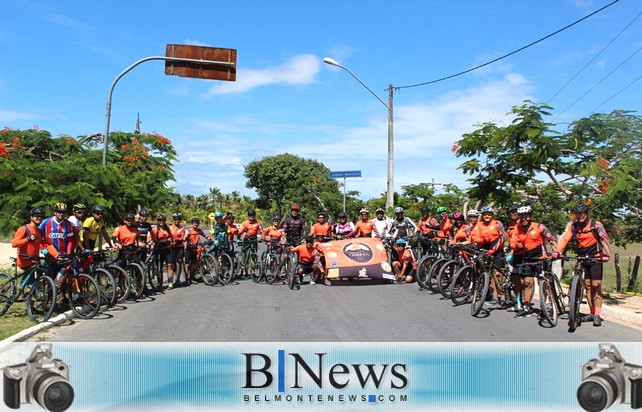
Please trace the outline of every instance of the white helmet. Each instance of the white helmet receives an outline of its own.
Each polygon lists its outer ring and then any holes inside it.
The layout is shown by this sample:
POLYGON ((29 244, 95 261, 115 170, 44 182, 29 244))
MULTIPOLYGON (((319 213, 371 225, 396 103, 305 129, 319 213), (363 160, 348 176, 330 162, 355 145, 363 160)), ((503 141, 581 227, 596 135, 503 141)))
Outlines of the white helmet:
POLYGON ((404 211, 402 207, 396 207, 394 210, 395 215, 396 214, 405 212, 404 211))
POLYGON ((479 212, 478 210, 474 209, 470 209, 469 211, 468 209, 467 216, 470 217, 478 217, 480 213, 479 212))
POLYGON ((532 213, 532 209, 530 206, 526 205, 527 206, 522 206, 517 209, 517 213, 520 214, 530 214, 532 213))

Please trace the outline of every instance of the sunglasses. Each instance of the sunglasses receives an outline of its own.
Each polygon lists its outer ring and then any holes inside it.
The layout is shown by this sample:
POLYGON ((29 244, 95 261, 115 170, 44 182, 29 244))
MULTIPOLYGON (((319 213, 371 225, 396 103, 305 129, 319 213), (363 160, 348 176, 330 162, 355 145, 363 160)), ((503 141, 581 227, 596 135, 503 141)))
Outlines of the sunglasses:
POLYGON ((45 217, 42 215, 34 215, 31 217, 38 219, 42 219, 45 217))
POLYGON ((94 212, 93 214, 96 215, 101 216, 105 213, 99 212, 94 212))

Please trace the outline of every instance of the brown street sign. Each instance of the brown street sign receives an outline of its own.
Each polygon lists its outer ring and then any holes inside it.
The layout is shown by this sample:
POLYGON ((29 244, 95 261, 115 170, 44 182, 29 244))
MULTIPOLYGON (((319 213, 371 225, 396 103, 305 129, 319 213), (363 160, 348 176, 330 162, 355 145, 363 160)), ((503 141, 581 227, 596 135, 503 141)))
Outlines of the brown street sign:
POLYGON ((232 49, 184 45, 168 44, 166 47, 166 57, 183 59, 200 60, 204 60, 212 62, 218 62, 221 64, 178 61, 167 60, 165 64, 165 74, 183 77, 229 81, 236 81, 236 71, 237 49, 232 49))

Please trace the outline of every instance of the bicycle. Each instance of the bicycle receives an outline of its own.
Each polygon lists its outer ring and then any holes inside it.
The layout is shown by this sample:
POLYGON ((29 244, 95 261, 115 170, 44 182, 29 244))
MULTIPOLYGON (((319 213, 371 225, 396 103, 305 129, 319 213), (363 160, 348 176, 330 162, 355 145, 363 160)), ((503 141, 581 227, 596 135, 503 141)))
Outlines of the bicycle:
POLYGON ((125 270, 116 264, 117 258, 110 260, 107 256, 107 251, 103 250, 91 252, 92 261, 90 263, 91 271, 100 268, 107 270, 113 277, 115 285, 115 303, 121 303, 128 298, 130 291, 130 280, 125 270))
POLYGON ((63 266, 62 272, 56 278, 56 285, 64 297, 62 302, 67 301, 71 309, 76 316, 82 319, 90 319, 94 317, 99 313, 101 304, 101 297, 100 286, 94 278, 87 274, 81 271, 82 267, 79 257, 85 256, 76 254, 64 255, 61 254, 59 258, 62 262, 63 266))
POLYGON ((122 260, 122 263, 129 279, 130 283, 129 296, 135 299, 140 299, 144 298, 144 291, 146 283, 145 279, 146 270, 139 260, 138 247, 135 245, 129 245, 123 247, 119 256, 122 260))
POLYGON ((558 278, 550 269, 551 265, 549 260, 543 261, 543 269, 539 274, 539 287, 541 311, 549 325, 553 327, 557 325, 559 316, 567 312, 568 294, 565 293, 558 278))
POLYGON ((573 332, 581 325, 580 314, 580 307, 584 299, 585 287, 584 283, 586 275, 586 268, 587 264, 591 264, 599 261, 594 257, 584 256, 578 256, 576 257, 563 257, 567 260, 576 260, 576 263, 572 270, 572 276, 570 281, 569 294, 569 301, 568 322, 569 332, 573 332))
POLYGON ((260 263, 261 261, 261 267, 262 275, 265 279, 267 284, 272 284, 280 277, 281 269, 283 265, 281 257, 282 253, 277 253, 282 246, 279 239, 266 241, 267 245, 267 250, 262 253, 260 263))
POLYGON ((160 241, 158 244, 152 243, 144 263, 145 263, 147 278, 147 283, 149 284, 151 291, 158 292, 162 292, 163 278, 163 263, 160 254, 161 248, 170 244, 170 241, 160 241))
POLYGON ((234 248, 232 243, 217 244, 215 241, 208 241, 206 244, 206 255, 212 256, 216 263, 216 280, 222 285, 228 284, 233 280, 235 272, 234 258, 227 252, 230 251, 234 256, 234 248))
POLYGON ((453 259, 455 256, 449 246, 445 251, 442 247, 442 241, 436 240, 430 240, 428 244, 426 252, 418 262, 417 275, 417 279, 420 289, 426 289, 430 290, 434 293, 439 293, 439 287, 437 281, 437 277, 442 266, 447 262, 453 259))
POLYGON ((290 245, 286 245, 284 253, 284 271, 286 275, 287 283, 289 289, 300 289, 301 279, 297 273, 298 259, 298 253, 290 251, 290 245))
POLYGON ((112 307, 117 303, 118 297, 116 280, 110 271, 105 268, 99 267, 95 262, 96 259, 100 260, 104 258, 104 255, 99 252, 85 252, 81 254, 76 254, 83 272, 93 277, 98 283, 101 296, 101 305, 108 309, 112 307))
POLYGON ((243 270, 246 277, 251 277, 254 283, 258 283, 263 279, 259 266, 259 258, 256 249, 255 242, 251 240, 239 239, 236 243, 241 246, 240 254, 238 254, 239 263, 239 268, 237 272, 237 276, 240 275, 240 271, 243 270))
POLYGON ((449 246, 450 250, 449 254, 453 258, 445 262, 441 263, 436 278, 436 283, 439 291, 445 299, 451 299, 451 284, 454 276, 461 267, 472 262, 476 251, 474 248, 465 245, 453 244, 449 246))
POLYGON ((4 273, 0 273, 0 316, 4 315, 13 303, 21 301, 20 298, 23 297, 26 304, 27 312, 28 317, 35 323, 39 323, 47 321, 53 313, 57 294, 56 286, 52 278, 49 268, 40 263, 42 258, 21 255, 21 257, 27 257, 31 259, 38 259, 38 262, 23 275, 18 275, 18 268, 16 264, 16 258, 10 257, 14 267, 14 277, 4 273))
POLYGON ((494 257, 487 255, 485 250, 479 249, 474 255, 470 263, 463 266, 459 269, 453 278, 451 284, 451 299, 455 305, 461 305, 467 303, 470 299, 471 305, 471 315, 475 317, 481 312, 488 293, 490 281, 490 277, 489 273, 493 270, 494 257))

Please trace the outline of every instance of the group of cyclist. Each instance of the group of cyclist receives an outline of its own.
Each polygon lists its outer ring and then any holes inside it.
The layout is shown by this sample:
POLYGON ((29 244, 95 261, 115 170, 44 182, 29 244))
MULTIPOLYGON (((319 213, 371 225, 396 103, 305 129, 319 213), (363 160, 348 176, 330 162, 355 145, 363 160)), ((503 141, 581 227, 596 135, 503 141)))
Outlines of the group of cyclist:
MULTIPOLYGON (((391 245, 392 267, 397 283, 414 282, 417 260, 409 246, 409 238, 419 239, 425 253, 429 241, 475 245, 493 257, 500 277, 507 273, 511 278, 517 301, 511 308, 518 319, 533 315, 533 273, 524 263, 550 258, 545 243, 550 245, 552 259, 560 258, 571 240, 576 242, 579 255, 595 257, 593 263, 588 263, 585 284, 590 311, 582 320, 592 321, 595 326, 601 325, 603 263, 610 259, 610 245, 608 236, 601 222, 588 218, 589 206, 580 201, 572 210, 573 218, 558 241, 546 226, 533 220, 531 206, 508 206, 506 224, 496 218, 494 209, 490 206, 468 210, 465 217, 461 212, 450 213, 443 205, 437 208, 435 217, 430 216, 428 207, 420 208, 421 217, 416 224, 406 217, 401 206, 394 209, 395 219, 388 220, 380 207, 372 220, 368 208, 361 209, 356 223, 352 223, 344 212, 338 213, 336 222, 330 224, 324 211, 317 213, 315 223, 308 229, 297 205, 292 205, 286 218, 275 215, 270 226, 264 227, 256 218, 256 210, 248 210, 246 220, 237 226, 234 214, 217 212, 211 215, 212 222, 208 237, 200 228, 200 219, 192 218, 190 227, 183 226, 181 213, 172 214, 173 223, 168 226, 165 214, 158 214, 154 227, 148 220, 149 212, 142 208, 137 215, 126 213, 122 216, 123 223, 109 236, 103 220, 105 208, 99 205, 92 207, 89 216, 85 217, 86 207, 79 203, 72 207, 73 215, 67 218, 68 209, 65 203, 55 204, 53 216, 46 218, 43 207, 32 207, 29 221, 15 232, 12 246, 18 249, 17 268, 21 274, 36 264, 41 249, 53 259, 73 253, 77 249, 94 250, 99 235, 103 236, 107 244, 121 255, 125 249, 136 248, 139 259, 145 259, 148 248, 153 244, 159 251, 161 261, 167 268, 167 290, 181 285, 177 267, 182 265, 186 287, 195 281, 191 269, 198 259, 197 248, 205 238, 211 239, 215 247, 230 250, 235 239, 251 243, 255 251, 260 237, 280 255, 287 248, 298 255, 297 272, 301 279, 308 273, 311 277, 310 285, 325 278, 323 255, 318 243, 333 239, 357 237, 376 237, 391 245)), ((510 306, 499 288, 493 288, 493 299, 505 306, 510 306)))

